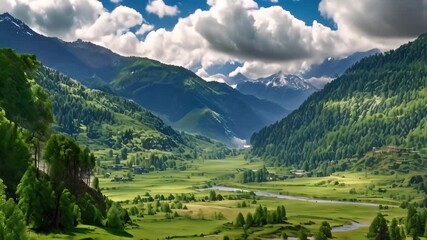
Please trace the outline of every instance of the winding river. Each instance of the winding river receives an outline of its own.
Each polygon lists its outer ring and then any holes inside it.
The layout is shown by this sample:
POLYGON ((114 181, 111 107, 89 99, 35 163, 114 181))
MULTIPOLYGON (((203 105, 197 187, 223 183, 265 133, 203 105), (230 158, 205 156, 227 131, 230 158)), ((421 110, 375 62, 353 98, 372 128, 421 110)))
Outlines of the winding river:
MULTIPOLYGON (((353 205, 366 206, 377 207, 380 205, 373 203, 360 202, 340 201, 336 200, 314 199, 306 198, 287 195, 278 194, 253 190, 252 191, 258 196, 269 197, 276 198, 292 200, 309 202, 318 203, 322 203, 343 204, 353 205)), ((200 191, 213 190, 223 191, 230 192, 249 192, 251 191, 247 190, 236 188, 221 186, 212 186, 211 188, 199 189, 200 191)))
MULTIPOLYGON (((374 207, 378 207, 378 204, 362 202, 336 201, 338 200, 313 199, 301 197, 292 196, 259 191, 255 190, 251 190, 258 196, 269 197, 275 198, 292 200, 319 203, 345 204, 352 205, 367 206, 374 207)), ((367 226, 366 224, 356 223, 358 222, 352 222, 351 224, 334 227, 332 228, 332 232, 344 232, 356 230, 356 229, 367 226)), ((213 190, 231 192, 250 192, 250 190, 247 190, 236 188, 221 186, 212 186, 211 188, 199 189, 197 190, 202 191, 213 190)), ((275 240, 281 238, 270 238, 267 240, 275 240)), ((290 237, 289 240, 295 240, 298 238, 290 237)))

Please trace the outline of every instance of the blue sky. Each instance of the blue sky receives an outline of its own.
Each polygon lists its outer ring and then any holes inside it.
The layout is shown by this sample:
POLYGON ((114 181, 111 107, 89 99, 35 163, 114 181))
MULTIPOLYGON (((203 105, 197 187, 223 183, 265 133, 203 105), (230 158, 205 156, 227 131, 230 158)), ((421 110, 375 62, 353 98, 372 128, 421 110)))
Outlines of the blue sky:
POLYGON ((206 80, 220 81, 240 73, 254 79, 267 76, 280 71, 292 74, 298 74, 330 57, 343 58, 355 52, 366 51, 377 48, 384 52, 414 39, 421 34, 427 32, 427 0, 248 0, 49 0, 1 0, 0 13, 7 12, 20 19, 40 34, 69 41, 80 39, 108 48, 121 55, 147 57, 168 64, 178 65, 190 69, 206 80))
MULTIPOLYGON (((145 9, 150 0, 124 0, 118 3, 114 3, 109 0, 102 0, 104 7, 111 11, 118 6, 121 5, 127 6, 135 9, 142 14, 145 20, 157 28, 165 28, 170 31, 175 25, 180 17, 186 17, 194 12, 198 9, 204 10, 208 10, 209 7, 206 0, 164 0, 165 3, 170 6, 177 6, 180 12, 177 16, 169 16, 161 18, 152 13, 148 13, 145 9)), ((320 23, 333 29, 336 29, 335 23, 330 19, 323 17, 318 10, 319 6, 320 0, 280 0, 276 3, 266 0, 257 0, 258 6, 263 7, 280 6, 284 9, 291 12, 295 17, 303 21, 308 25, 312 25, 313 21, 315 20, 320 23)))

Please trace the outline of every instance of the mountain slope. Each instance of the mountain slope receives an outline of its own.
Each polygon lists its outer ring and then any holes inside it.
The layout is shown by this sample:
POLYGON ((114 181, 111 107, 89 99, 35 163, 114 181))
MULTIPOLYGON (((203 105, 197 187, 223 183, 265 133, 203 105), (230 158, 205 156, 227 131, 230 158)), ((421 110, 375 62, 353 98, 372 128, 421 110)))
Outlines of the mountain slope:
POLYGON ((124 136, 117 132, 124 132, 128 131, 132 132, 132 138, 138 138, 142 144, 139 146, 131 146, 140 149, 149 149, 170 150, 186 144, 185 138, 171 128, 165 125, 160 119, 141 107, 137 104, 131 101, 96 90, 90 89, 62 74, 54 70, 43 67, 41 67, 36 74, 36 82, 46 90, 52 101, 53 112, 56 120, 55 126, 55 130, 75 137, 81 141, 91 145, 93 149, 100 148, 121 148, 122 140, 124 136), (150 140, 152 144, 144 143, 150 140))
POLYGON ((90 87, 99 89, 135 100, 137 103, 155 113, 172 126, 178 126, 193 133, 202 134, 222 140, 229 140, 233 137, 248 139, 253 132, 285 116, 288 112, 276 104, 244 95, 225 84, 206 82, 190 71, 181 67, 167 65, 146 58, 124 57, 116 54, 107 49, 86 42, 78 41, 72 43, 64 42, 55 38, 50 38, 37 34, 20 21, 7 14, 2 14, 0 18, 0 47, 12 48, 21 53, 33 53, 47 66, 58 70, 90 87), (219 114, 227 125, 216 128, 218 132, 210 134, 212 127, 209 122, 203 121, 203 117, 195 118, 199 127, 195 129, 180 122, 183 117, 195 110, 205 108, 219 114))
POLYGON ((309 97, 300 108, 279 122, 263 129, 252 136, 253 154, 276 163, 288 165, 295 164, 310 169, 317 168, 322 161, 342 159, 355 156, 361 156, 374 147, 389 145, 394 145, 421 148, 426 148, 427 141, 427 35, 422 35, 415 41, 402 46, 398 49, 384 54, 379 54, 364 59, 347 70, 345 74, 325 86, 325 88, 309 97))
POLYGON ((179 133, 163 123, 163 121, 133 101, 106 93, 99 90, 90 89, 53 69, 40 67, 35 76, 36 82, 46 90, 52 102, 53 113, 55 117, 54 130, 71 136, 76 139, 79 143, 90 146, 93 150, 109 148, 118 149, 125 147, 131 152, 136 152, 148 150, 158 150, 172 152, 176 158, 187 159, 189 154, 196 150, 201 151, 208 149, 213 151, 225 148, 225 145, 215 142, 203 137, 179 133))
POLYGON ((165 65, 151 60, 143 59, 136 59, 133 63, 120 71, 117 78, 112 82, 112 86, 122 95, 135 100, 143 106, 164 117, 168 123, 194 133, 202 133, 210 137, 222 140, 231 138, 235 136, 239 138, 249 138, 251 133, 270 123, 284 116, 286 112, 283 108, 271 102, 260 100, 252 96, 247 96, 224 84, 216 82, 206 82, 190 71, 181 67, 165 65), (203 121, 203 116, 194 116, 198 109, 206 109, 217 114, 225 125, 221 127, 222 131, 211 134, 211 121, 203 121), (191 112, 198 128, 193 128, 194 124, 186 125, 180 120, 191 112))
POLYGON ((317 89, 299 77, 295 75, 290 75, 279 72, 277 73, 265 78, 261 78, 256 80, 243 82, 237 85, 237 89, 241 92, 245 94, 249 94, 258 97, 258 98, 268 100, 278 104, 286 109, 292 110, 298 108, 304 101, 309 96, 317 90, 317 89))
POLYGON ((364 58, 381 52, 377 49, 372 49, 365 52, 357 52, 347 57, 339 59, 330 58, 326 59, 321 63, 316 65, 311 66, 308 70, 301 75, 306 79, 313 78, 323 78, 321 77, 335 78, 341 75, 349 68, 354 64, 364 58))

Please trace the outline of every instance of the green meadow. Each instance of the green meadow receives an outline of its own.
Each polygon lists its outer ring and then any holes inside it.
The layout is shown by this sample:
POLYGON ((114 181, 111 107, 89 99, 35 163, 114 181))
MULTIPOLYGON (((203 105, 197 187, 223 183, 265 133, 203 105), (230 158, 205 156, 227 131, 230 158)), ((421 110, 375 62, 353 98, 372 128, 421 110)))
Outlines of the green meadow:
MULTIPOLYGON (((133 181, 125 182, 111 182, 113 176, 125 176, 128 172, 107 170, 112 174, 107 178, 102 175, 97 175, 102 192, 110 199, 118 202, 129 211, 133 208, 139 209, 139 214, 131 215, 132 223, 127 225, 124 231, 113 231, 107 228, 100 228, 92 226, 80 225, 72 232, 46 235, 30 233, 31 238, 62 239, 209 239, 221 239, 225 236, 235 239, 274 239, 280 236, 283 231, 289 236, 296 236, 299 229, 303 228, 313 234, 317 232, 322 221, 326 221, 333 227, 348 225, 354 222, 362 224, 360 228, 350 231, 333 233, 334 239, 366 239, 369 224, 379 211, 389 219, 406 216, 406 211, 398 206, 404 200, 419 199, 423 196, 411 187, 398 187, 392 184, 400 182, 417 173, 412 172, 411 175, 377 175, 366 172, 353 172, 337 173, 327 177, 307 177, 257 183, 239 183, 235 177, 237 172, 243 169, 257 170, 263 167, 263 162, 249 162, 244 160, 243 155, 219 160, 195 160, 187 162, 185 171, 172 170, 158 171, 133 175, 133 181), (224 200, 213 201, 209 199, 210 192, 199 190, 213 185, 218 185, 310 198, 366 202, 381 204, 388 207, 380 210, 378 206, 371 206, 309 202, 256 196, 248 197, 247 193, 216 191, 215 193, 224 196, 224 200), (279 206, 284 205, 287 213, 286 223, 268 224, 262 227, 253 227, 246 229, 232 225, 240 211, 245 217, 250 211, 252 215, 260 204, 273 211, 279 206), (166 198, 157 202, 173 205, 178 201, 165 199, 171 195, 194 195, 195 201, 182 202, 182 208, 172 207, 170 214, 160 211, 153 214, 148 213, 148 205, 154 205, 156 201, 135 203, 134 200, 138 195, 142 198, 153 197, 162 195, 166 198)), ((284 173, 289 169, 268 168, 269 172, 284 173)), ((100 164, 112 164, 109 160, 100 164)))

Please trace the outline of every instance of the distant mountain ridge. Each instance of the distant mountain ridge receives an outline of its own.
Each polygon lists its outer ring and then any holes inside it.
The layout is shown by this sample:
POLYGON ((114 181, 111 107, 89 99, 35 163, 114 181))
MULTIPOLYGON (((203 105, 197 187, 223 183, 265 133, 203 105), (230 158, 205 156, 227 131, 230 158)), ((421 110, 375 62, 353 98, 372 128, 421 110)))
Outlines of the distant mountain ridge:
POLYGON ((226 81, 228 84, 233 86, 241 92, 255 96, 261 99, 265 99, 278 104, 286 109, 291 110, 297 109, 310 95, 323 87, 325 83, 341 75, 350 67, 355 63, 363 58, 380 52, 378 49, 373 49, 366 52, 357 52, 347 57, 339 59, 330 58, 326 59, 320 64, 313 65, 305 71, 297 74, 285 74, 281 71, 264 78, 260 78, 255 80, 246 77, 240 73, 234 77, 227 78, 226 81))
POLYGON ((253 95, 261 99, 265 99, 274 102, 287 109, 292 110, 297 109, 304 100, 318 89, 313 86, 307 82, 303 79, 295 75, 286 74, 282 72, 277 73, 272 75, 264 78, 260 78, 256 80, 248 80, 238 84, 236 88, 243 93, 253 95))
POLYGON ((313 65, 300 75, 305 79, 314 78, 323 78, 321 77, 335 78, 342 75, 344 72, 354 64, 364 58, 381 52, 379 49, 372 49, 365 52, 357 52, 350 55, 346 57, 338 59, 333 58, 329 58, 325 59, 322 63, 313 65))
POLYGON ((0 47, 15 49, 18 53, 28 53, 35 54, 42 63, 71 77, 90 87, 99 89, 135 100, 139 104, 161 117, 166 123, 192 133, 201 134, 232 144, 232 138, 248 139, 253 132, 285 116, 289 112, 275 103, 242 94, 225 84, 206 82, 190 71, 181 67, 166 65, 148 58, 130 57, 123 57, 107 49, 88 42, 78 41, 70 43, 59 39, 46 37, 36 33, 19 20, 6 13, 0 16, 0 47), (199 114, 207 112, 200 109, 206 110, 212 114, 199 114), (192 121, 188 121, 190 114, 192 121))

